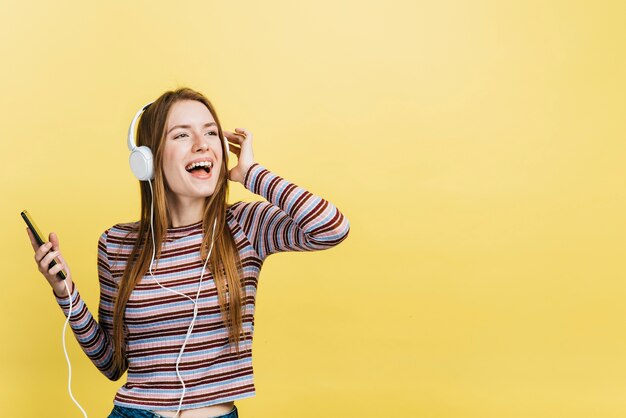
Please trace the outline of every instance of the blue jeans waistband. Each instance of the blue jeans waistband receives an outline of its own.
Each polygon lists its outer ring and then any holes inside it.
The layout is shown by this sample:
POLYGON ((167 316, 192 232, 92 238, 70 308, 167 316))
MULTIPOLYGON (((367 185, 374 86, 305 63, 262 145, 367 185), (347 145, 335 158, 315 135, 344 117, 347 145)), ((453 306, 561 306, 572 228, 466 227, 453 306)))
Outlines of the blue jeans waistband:
MULTIPOLYGON (((131 408, 115 405, 108 418, 162 418, 163 416, 148 410, 133 408, 131 408)), ((234 406, 232 411, 226 414, 214 418, 238 418, 238 412, 236 406, 234 406)))

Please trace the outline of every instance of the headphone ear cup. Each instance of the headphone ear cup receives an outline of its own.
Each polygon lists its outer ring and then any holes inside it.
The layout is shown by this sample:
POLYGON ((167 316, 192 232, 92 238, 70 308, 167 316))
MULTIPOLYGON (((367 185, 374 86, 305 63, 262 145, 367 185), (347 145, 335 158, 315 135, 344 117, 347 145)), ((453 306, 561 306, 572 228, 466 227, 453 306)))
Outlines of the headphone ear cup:
POLYGON ((129 160, 132 172, 138 180, 143 181, 153 180, 154 169, 153 158, 151 150, 145 146, 141 146, 136 148, 131 152, 129 160))

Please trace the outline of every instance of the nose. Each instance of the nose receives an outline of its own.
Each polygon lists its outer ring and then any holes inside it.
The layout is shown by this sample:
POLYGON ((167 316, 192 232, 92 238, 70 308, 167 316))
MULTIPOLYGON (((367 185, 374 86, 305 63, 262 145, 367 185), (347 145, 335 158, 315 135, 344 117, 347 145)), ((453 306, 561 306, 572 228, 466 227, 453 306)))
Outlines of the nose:
POLYGON ((193 148, 194 152, 203 151, 207 151, 209 148, 208 139, 206 138, 202 135, 194 135, 194 141, 193 148))

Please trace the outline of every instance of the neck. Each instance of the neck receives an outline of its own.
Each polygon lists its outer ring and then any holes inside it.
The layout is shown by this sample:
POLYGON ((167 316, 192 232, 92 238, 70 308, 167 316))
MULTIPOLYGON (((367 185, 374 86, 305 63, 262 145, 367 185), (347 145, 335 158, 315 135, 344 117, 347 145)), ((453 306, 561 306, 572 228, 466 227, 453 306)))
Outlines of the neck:
POLYGON ((205 198, 196 198, 181 196, 177 196, 170 193, 166 193, 166 197, 171 223, 171 227, 179 227, 189 225, 201 221, 203 217, 205 205, 205 198))

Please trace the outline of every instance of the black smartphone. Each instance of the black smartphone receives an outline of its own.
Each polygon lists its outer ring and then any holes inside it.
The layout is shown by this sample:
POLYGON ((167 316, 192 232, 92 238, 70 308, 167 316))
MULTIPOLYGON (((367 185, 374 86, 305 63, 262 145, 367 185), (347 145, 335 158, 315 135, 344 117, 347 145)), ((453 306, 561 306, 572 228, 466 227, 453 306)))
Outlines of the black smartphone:
MULTIPOLYGON (((22 217, 33 234, 37 242, 40 246, 44 244, 43 235, 37 227, 34 221, 28 212, 25 210, 20 213, 22 217)), ((65 280, 66 276, 63 270, 62 270, 56 275, 63 280, 65 280)), ((54 258, 49 265, 49 269, 50 268, 57 264, 54 258)))

